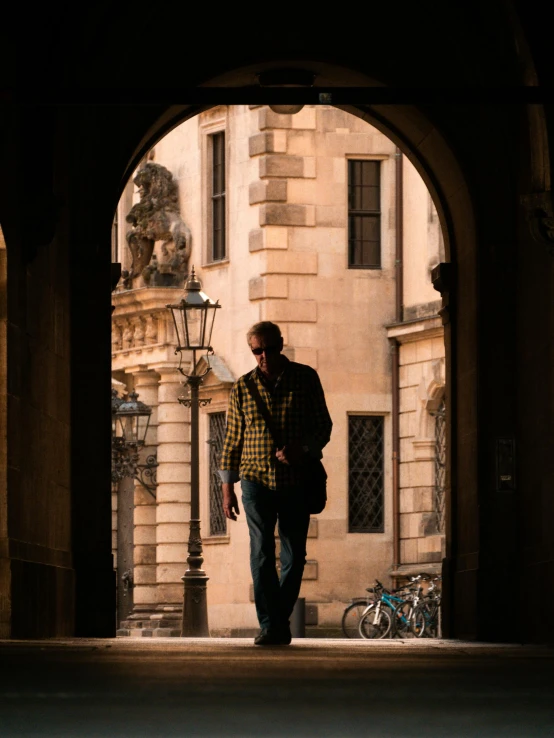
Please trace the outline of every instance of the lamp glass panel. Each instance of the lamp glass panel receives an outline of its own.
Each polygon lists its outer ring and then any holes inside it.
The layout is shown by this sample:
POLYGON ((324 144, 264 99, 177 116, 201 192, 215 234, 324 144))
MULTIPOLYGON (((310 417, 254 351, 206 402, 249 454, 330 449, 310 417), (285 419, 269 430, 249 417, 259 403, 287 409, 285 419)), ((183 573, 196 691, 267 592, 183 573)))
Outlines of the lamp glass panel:
POLYGON ((150 418, 150 414, 146 414, 137 416, 137 441, 142 442, 146 442, 146 436, 148 428, 150 418))
POLYGON ((203 315, 205 311, 200 308, 190 308, 186 310, 187 316, 186 318, 188 327, 188 337, 189 341, 188 346, 190 348, 202 347, 202 339, 203 315))
POLYGON ((125 416, 122 420, 122 425, 124 430, 123 433, 126 443, 133 443, 136 439, 136 429, 133 421, 136 419, 132 416, 125 416))
POLYGON ((206 319, 206 324, 208 325, 206 343, 207 347, 211 346, 211 339, 217 308, 214 304, 214 306, 209 308, 207 312, 206 319))
POLYGON ((125 419, 121 417, 116 417, 115 422, 115 436, 121 438, 125 438, 125 419))
POLYGON ((173 311, 176 316, 176 319, 178 346, 182 348, 186 347, 188 343, 188 336, 187 321, 184 309, 177 309, 173 311))

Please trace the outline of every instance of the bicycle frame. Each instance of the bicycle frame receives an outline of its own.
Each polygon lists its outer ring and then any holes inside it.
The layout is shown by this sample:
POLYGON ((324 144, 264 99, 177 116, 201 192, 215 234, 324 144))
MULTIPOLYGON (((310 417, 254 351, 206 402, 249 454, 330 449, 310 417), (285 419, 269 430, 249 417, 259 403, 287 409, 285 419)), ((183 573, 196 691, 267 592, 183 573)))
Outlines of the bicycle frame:
POLYGON ((368 605, 364 610, 360 618, 360 622, 374 608, 375 614, 373 621, 373 625, 380 625, 381 619, 381 613, 383 605, 389 608, 391 613, 395 611, 396 606, 405 601, 398 595, 387 591, 383 588, 378 596, 376 594, 376 600, 368 605))

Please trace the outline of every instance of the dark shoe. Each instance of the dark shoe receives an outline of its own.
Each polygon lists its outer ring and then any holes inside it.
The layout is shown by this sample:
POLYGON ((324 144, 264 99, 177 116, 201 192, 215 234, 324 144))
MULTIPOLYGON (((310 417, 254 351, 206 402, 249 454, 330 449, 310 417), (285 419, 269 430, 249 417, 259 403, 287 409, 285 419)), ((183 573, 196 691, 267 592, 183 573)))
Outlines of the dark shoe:
POLYGON ((289 645, 291 640, 289 633, 288 637, 282 630, 278 631, 266 629, 262 629, 259 634, 254 640, 254 645, 264 646, 269 645, 289 645))
POLYGON ((291 633, 290 626, 286 624, 280 632, 281 636, 282 644, 285 645, 289 645, 291 642, 291 633))

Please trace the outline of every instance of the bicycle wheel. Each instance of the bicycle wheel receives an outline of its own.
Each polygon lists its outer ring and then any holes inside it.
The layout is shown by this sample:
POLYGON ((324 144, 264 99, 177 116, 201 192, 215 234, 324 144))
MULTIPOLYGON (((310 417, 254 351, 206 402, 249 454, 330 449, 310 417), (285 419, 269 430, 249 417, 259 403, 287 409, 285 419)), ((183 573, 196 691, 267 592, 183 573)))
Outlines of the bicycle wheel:
POLYGON ((440 604, 433 603, 420 605, 416 609, 417 611, 412 620, 413 631, 416 637, 437 638, 439 631, 440 604))
POLYGON ((410 626, 412 633, 415 637, 420 638, 428 635, 427 629, 431 622, 431 615, 428 608, 424 605, 419 604, 414 610, 411 619, 410 626))
POLYGON ((376 610, 376 605, 370 605, 360 620, 359 625, 359 632, 361 636, 366 639, 384 639, 391 633, 392 621, 391 615, 387 607, 382 607, 376 610))
POLYGON ((412 620, 414 612, 414 607, 412 602, 407 601, 399 604, 394 610, 392 618, 393 622, 392 627, 392 637, 403 638, 412 638, 416 636, 412 628, 412 620))
POLYGON ((359 622, 362 614, 368 605, 367 600, 362 600, 358 601, 355 601, 346 607, 343 614, 341 624, 343 634, 347 638, 360 638, 362 637, 359 632, 359 622))

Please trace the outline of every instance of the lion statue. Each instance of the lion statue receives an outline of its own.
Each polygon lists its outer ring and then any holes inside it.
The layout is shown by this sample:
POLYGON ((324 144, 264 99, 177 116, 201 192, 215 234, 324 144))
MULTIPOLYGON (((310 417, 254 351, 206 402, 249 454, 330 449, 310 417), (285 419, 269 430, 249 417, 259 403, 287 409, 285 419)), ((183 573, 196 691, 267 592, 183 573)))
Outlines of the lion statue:
POLYGON ((180 216, 177 185, 170 171, 162 165, 152 162, 146 162, 137 173, 133 180, 139 191, 140 201, 134 205, 126 217, 127 222, 132 223, 132 228, 127 235, 127 240, 132 256, 132 264, 128 276, 130 281, 142 275, 148 282, 151 271, 149 267, 154 253, 155 242, 161 241, 160 255, 157 260, 157 268, 166 272, 186 274, 191 251, 191 232, 180 216))

